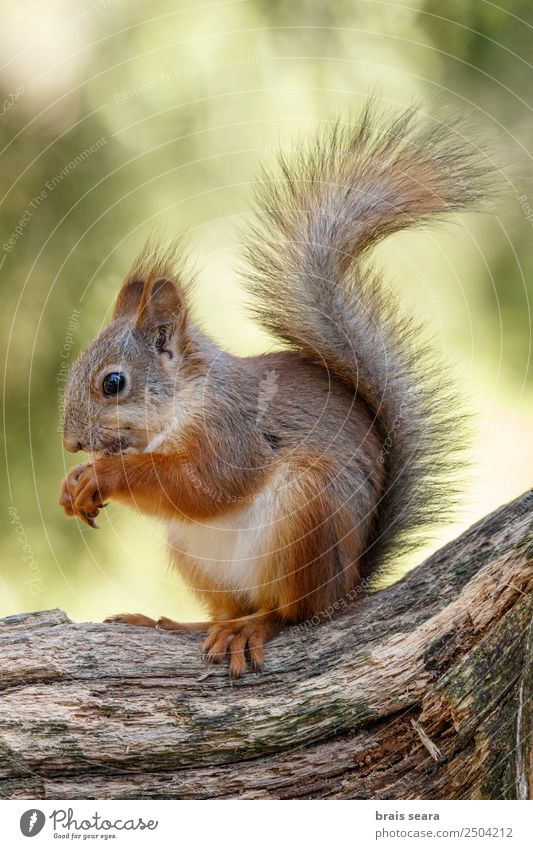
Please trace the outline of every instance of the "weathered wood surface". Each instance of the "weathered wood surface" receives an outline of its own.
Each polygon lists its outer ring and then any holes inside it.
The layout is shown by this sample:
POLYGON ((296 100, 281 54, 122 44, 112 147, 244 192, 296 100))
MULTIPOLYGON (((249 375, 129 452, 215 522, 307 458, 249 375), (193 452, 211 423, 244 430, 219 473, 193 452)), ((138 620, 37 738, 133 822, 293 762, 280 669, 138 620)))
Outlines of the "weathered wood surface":
POLYGON ((61 610, 25 614, 0 621, 0 798, 390 798, 530 798, 533 793, 533 636, 533 496, 531 492, 490 515, 388 589, 362 599, 332 622, 283 632, 269 645, 265 671, 230 684, 222 667, 206 676, 200 653, 201 636, 114 625, 72 623, 61 610))

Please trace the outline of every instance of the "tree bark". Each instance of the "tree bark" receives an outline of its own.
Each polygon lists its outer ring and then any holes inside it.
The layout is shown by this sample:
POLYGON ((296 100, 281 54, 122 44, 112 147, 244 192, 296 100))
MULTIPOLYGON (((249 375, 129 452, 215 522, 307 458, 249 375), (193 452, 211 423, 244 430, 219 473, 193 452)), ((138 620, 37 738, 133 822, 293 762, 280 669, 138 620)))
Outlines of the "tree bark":
POLYGON ((287 629, 268 645, 265 672, 230 683, 222 666, 207 672, 200 655, 201 635, 149 630, 127 626, 72 622, 58 609, 0 619, 0 798, 363 798, 380 799, 531 798, 533 793, 533 628, 533 491, 485 518, 389 588, 357 600, 330 621, 287 629))

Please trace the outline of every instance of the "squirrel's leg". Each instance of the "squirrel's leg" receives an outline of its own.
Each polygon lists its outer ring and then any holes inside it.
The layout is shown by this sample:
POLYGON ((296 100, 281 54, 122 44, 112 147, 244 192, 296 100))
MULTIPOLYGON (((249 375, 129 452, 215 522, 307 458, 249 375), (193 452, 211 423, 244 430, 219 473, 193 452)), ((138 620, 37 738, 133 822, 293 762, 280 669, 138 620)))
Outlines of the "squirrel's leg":
POLYGON ((236 496, 243 497, 261 485, 260 477, 251 475, 222 480, 220 485, 224 487, 223 498, 217 498, 208 487, 208 495, 198 483, 198 477, 190 473, 187 457, 179 454, 154 454, 126 455, 98 458, 71 471, 63 483, 60 501, 68 515, 75 515, 93 521, 100 509, 108 499, 115 499, 135 507, 144 513, 162 518, 206 518, 217 513, 236 496))
POLYGON ((198 600, 207 610, 210 617, 209 621, 193 623, 176 621, 163 616, 156 619, 137 613, 124 613, 108 616, 104 621, 110 623, 127 624, 139 627, 157 628, 161 630, 188 631, 206 631, 215 623, 223 623, 227 621, 240 618, 252 612, 249 606, 245 604, 233 593, 213 587, 212 582, 207 580, 192 558, 185 556, 183 552, 170 548, 170 555, 171 561, 198 600))
POLYGON ((232 593, 212 588, 195 566, 186 560, 179 563, 178 567, 191 587, 194 593, 209 610, 211 617, 211 622, 191 623, 181 623, 162 617, 157 624, 158 629, 177 631, 204 630, 208 633, 203 645, 207 662, 220 663, 227 657, 229 673, 232 678, 240 677, 245 671, 247 652, 254 671, 262 667, 264 644, 275 632, 279 627, 278 620, 264 612, 254 614, 249 605, 232 593))
POLYGON ((206 631, 216 622, 222 623, 245 614, 248 611, 242 611, 242 606, 228 593, 216 593, 216 600, 213 601, 212 594, 195 592, 195 594, 200 596, 209 609, 212 618, 208 621, 198 622, 179 622, 163 616, 157 620, 142 614, 137 613, 133 614, 127 613, 113 615, 106 617, 105 622, 110 623, 126 624, 141 627, 156 628, 162 630, 194 632, 206 631))
POLYGON ((104 619, 104 623, 109 623, 126 624, 141 627, 155 628, 157 625, 157 620, 142 614, 137 613, 135 614, 123 613, 125 614, 118 614, 109 616, 104 619))
POLYGON ((261 606, 277 612, 282 622, 287 625, 315 621, 340 609, 343 601, 347 604, 359 579, 359 559, 363 550, 366 531, 364 521, 357 522, 358 507, 354 500, 350 500, 350 487, 342 484, 342 470, 337 470, 333 459, 323 458, 301 458, 294 464, 286 478, 286 484, 279 490, 276 515, 272 525, 272 535, 269 545, 270 555, 266 557, 260 581, 262 592, 259 602, 261 606))
POLYGON ((202 645, 208 662, 219 663, 227 657, 229 673, 232 678, 238 678, 244 673, 246 664, 246 652, 248 651, 253 671, 262 670, 265 643, 283 627, 280 618, 267 611, 235 619, 212 622, 178 623, 165 617, 156 620, 141 614, 120 614, 106 618, 104 622, 156 628, 163 630, 190 632, 207 631, 207 637, 202 645))
POLYGON ((103 622, 115 624, 126 624, 138 627, 145 627, 166 630, 170 630, 194 632, 203 631, 207 630, 212 623, 208 621, 204 622, 188 623, 180 623, 162 616, 157 620, 142 614, 136 613, 134 614, 126 613, 107 616, 103 622))

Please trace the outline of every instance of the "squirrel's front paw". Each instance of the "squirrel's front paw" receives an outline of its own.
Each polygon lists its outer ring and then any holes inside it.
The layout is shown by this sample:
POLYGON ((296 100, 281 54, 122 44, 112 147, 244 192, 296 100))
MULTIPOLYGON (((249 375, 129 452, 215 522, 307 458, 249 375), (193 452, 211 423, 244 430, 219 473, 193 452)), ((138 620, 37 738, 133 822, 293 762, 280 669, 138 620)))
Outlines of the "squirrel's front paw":
POLYGON ((109 485, 103 470, 100 473, 95 464, 87 463, 74 468, 65 479, 62 485, 60 497, 60 505, 64 508, 66 515, 75 515, 82 519, 85 523, 94 528, 96 527, 94 520, 98 514, 100 509, 105 506, 104 500, 109 490, 109 485))
POLYGON ((59 505, 63 507, 66 515, 70 516, 74 515, 73 494, 76 488, 77 483, 81 473, 85 467, 89 465, 89 463, 85 463, 73 468, 63 480, 60 491, 59 505))

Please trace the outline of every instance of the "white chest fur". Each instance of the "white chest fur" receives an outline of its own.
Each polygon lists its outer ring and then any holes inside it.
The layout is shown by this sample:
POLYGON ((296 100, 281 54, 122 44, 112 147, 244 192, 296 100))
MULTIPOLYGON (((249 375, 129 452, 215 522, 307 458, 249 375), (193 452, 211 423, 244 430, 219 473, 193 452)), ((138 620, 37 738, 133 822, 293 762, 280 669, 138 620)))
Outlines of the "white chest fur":
POLYGON ((222 589, 230 590, 244 596, 253 602, 258 589, 260 560, 267 551, 272 532, 276 491, 275 485, 270 485, 248 502, 233 508, 223 515, 200 522, 172 520, 168 523, 170 550, 178 555, 183 554, 193 559, 197 568, 215 585, 222 589))

